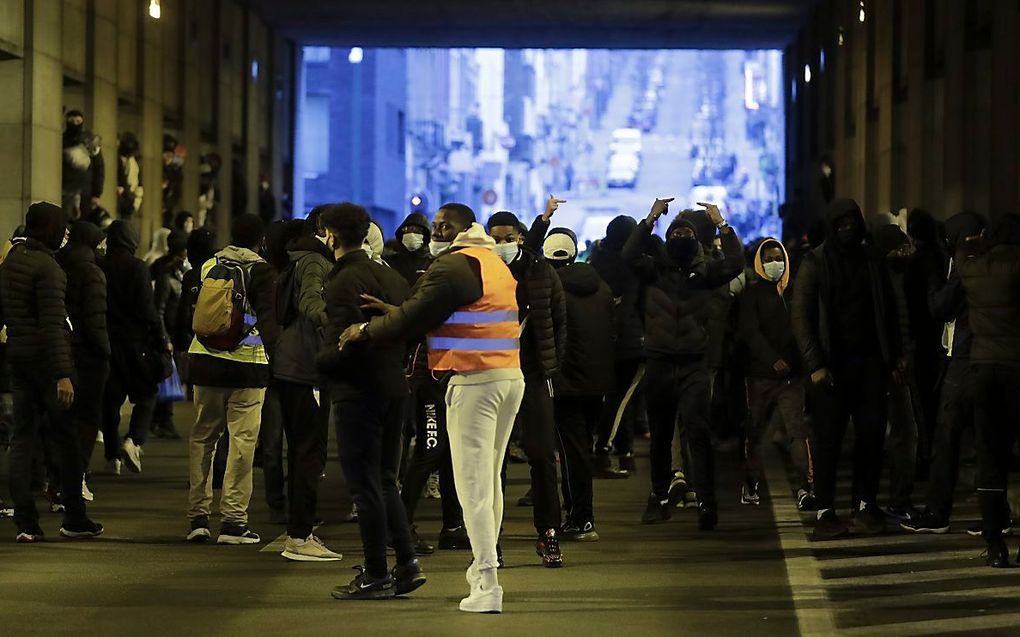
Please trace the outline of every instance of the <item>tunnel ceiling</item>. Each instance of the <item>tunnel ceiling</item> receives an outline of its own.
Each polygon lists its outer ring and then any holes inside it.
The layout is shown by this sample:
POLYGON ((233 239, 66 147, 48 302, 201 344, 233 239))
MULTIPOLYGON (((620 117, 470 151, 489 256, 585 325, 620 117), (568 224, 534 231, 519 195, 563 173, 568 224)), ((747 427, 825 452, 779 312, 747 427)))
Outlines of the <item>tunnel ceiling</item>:
POLYGON ((301 44, 327 46, 454 46, 608 48, 780 48, 790 41, 814 0, 251 0, 247 3, 271 25, 301 44))

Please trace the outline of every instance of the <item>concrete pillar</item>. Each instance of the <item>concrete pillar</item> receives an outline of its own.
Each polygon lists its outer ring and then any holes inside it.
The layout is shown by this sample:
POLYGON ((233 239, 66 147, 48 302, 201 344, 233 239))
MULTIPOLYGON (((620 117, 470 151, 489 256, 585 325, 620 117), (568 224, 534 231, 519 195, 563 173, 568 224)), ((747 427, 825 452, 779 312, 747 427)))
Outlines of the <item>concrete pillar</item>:
POLYGON ((117 23, 117 0, 93 0, 94 9, 87 15, 87 22, 86 107, 86 113, 93 131, 102 137, 105 168, 104 187, 100 205, 112 214, 116 215, 116 189, 118 154, 117 149, 118 127, 117 54, 118 50, 117 23))
POLYGON ((148 249, 153 231, 161 225, 162 156, 163 120, 163 86, 161 48, 163 26, 160 20, 156 20, 145 14, 140 19, 139 41, 140 53, 140 93, 138 99, 138 108, 140 119, 141 170, 145 195, 140 213, 139 226, 141 237, 140 252, 148 249))
POLYGON ((942 96, 943 109, 938 124, 943 131, 942 158, 944 191, 937 214, 942 215, 948 210, 961 210, 965 200, 965 162, 970 160, 965 155, 965 114, 964 101, 967 88, 964 44, 965 38, 965 3, 951 1, 940 3, 946 14, 947 33, 946 37, 945 70, 942 96))
POLYGON ((203 0, 186 0, 176 5, 182 13, 180 18, 184 26, 184 38, 181 59, 183 64, 181 85, 183 93, 180 102, 181 141, 187 147, 189 154, 183 166, 183 178, 181 198, 181 209, 195 213, 199 194, 201 143, 201 82, 204 74, 210 73, 208 61, 200 58, 201 49, 197 40, 197 21, 207 18, 209 9, 203 0))
POLYGON ((1020 127, 1018 116, 1020 109, 1020 88, 1016 72, 1016 65, 1020 51, 1016 36, 1017 30, 1020 26, 1020 14, 1016 5, 1012 3, 995 3, 995 18, 993 26, 993 44, 991 67, 991 118, 990 187, 989 206, 992 211, 1016 211, 1020 198, 1017 185, 1020 180, 1020 157, 1016 145, 1020 127))
POLYGON ((233 140, 233 127, 232 122, 235 81, 231 73, 230 56, 239 56, 241 52, 238 47, 240 43, 234 36, 237 14, 239 12, 230 0, 216 0, 216 9, 218 13, 216 37, 216 70, 217 84, 215 88, 217 93, 216 134, 216 148, 223 161, 218 176, 219 203, 216 208, 216 232, 221 244, 228 243, 230 238, 230 222, 232 214, 233 140))
POLYGON ((261 22, 252 12, 245 13, 246 32, 246 55, 243 61, 243 92, 245 120, 244 125, 244 158, 247 198, 246 213, 258 213, 259 176, 261 171, 259 151, 264 138, 264 131, 259 124, 265 107, 260 98, 265 80, 263 74, 267 65, 263 52, 265 40, 261 22), (258 64, 258 77, 255 76, 253 63, 258 64))
POLYGON ((893 95, 894 91, 893 64, 894 13, 893 0, 880 0, 871 4, 869 20, 874 20, 875 50, 875 68, 872 80, 875 102, 869 107, 875 110, 869 120, 869 126, 872 130, 871 139, 874 143, 868 160, 869 172, 872 182, 869 186, 868 215, 892 210, 892 190, 894 139, 893 95))

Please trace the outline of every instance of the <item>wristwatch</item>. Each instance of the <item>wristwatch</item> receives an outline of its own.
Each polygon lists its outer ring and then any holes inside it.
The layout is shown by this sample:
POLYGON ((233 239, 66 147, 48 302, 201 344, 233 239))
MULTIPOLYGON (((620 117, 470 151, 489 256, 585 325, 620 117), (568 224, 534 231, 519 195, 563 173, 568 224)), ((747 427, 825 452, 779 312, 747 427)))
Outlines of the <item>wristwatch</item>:
POLYGON ((365 339, 369 339, 368 328, 368 322, 360 324, 358 333, 360 338, 365 339))

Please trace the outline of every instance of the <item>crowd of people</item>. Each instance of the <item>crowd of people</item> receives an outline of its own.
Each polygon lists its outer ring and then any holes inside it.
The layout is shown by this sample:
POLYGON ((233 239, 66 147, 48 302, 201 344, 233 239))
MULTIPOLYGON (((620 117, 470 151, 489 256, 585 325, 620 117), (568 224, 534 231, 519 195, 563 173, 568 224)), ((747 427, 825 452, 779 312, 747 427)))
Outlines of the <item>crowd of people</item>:
POLYGON ((866 216, 852 199, 834 199, 820 228, 793 245, 768 237, 745 246, 713 203, 668 218, 670 199, 657 199, 645 219, 617 216, 589 251, 569 228, 551 226, 562 200, 551 197, 529 228, 513 212, 496 212, 482 225, 468 206, 449 202, 428 217, 410 214, 389 242, 364 208, 351 202, 318 206, 304 219, 264 223, 257 215, 236 215, 226 247, 184 212, 154 238, 152 252, 140 259, 136 224, 120 218, 105 226, 68 216, 68 204, 34 203, 1 257, 0 300, 5 378, 12 396, 10 489, 18 543, 44 541, 34 495, 43 484, 51 510, 64 512, 59 534, 72 539, 96 537, 105 529, 87 515, 89 460, 100 437, 109 473, 141 472, 147 436, 177 437, 168 382, 179 377, 197 409, 189 435, 188 542, 211 541, 214 487, 220 488, 218 544, 260 543, 248 520, 255 468, 262 466, 271 521, 288 527, 283 557, 297 561, 340 561, 314 533, 331 426, 363 543, 364 564, 357 578, 331 592, 338 599, 379 599, 408 594, 427 582, 419 558, 436 550, 414 525, 416 506, 437 473, 442 507, 439 549, 472 551, 464 612, 500 613, 504 594, 497 577, 509 446, 519 446, 529 467, 536 553, 547 568, 565 564, 560 541, 598 542, 594 478, 629 478, 636 467, 634 442, 647 428, 651 485, 642 523, 667 522, 677 507, 696 507, 698 529, 711 532, 719 523, 715 460, 728 439, 738 440, 744 470, 739 502, 752 507, 763 501, 761 446, 771 430, 788 463, 796 506, 814 517, 814 540, 884 532, 891 524, 916 533, 947 532, 965 440, 972 440, 978 459, 977 487, 990 566, 1012 566, 1003 535, 1013 527, 1005 494, 1013 447, 1020 371, 1020 216, 1007 214, 990 221, 969 211, 939 223, 922 210, 911 212, 905 228, 892 216, 866 216), (837 469, 852 420, 850 520, 838 515, 837 469), (879 507, 883 464, 889 468, 888 506, 879 507), (914 484, 926 479, 923 507, 914 507, 914 484), (127 433, 121 438, 120 417, 126 402, 132 407, 127 433))

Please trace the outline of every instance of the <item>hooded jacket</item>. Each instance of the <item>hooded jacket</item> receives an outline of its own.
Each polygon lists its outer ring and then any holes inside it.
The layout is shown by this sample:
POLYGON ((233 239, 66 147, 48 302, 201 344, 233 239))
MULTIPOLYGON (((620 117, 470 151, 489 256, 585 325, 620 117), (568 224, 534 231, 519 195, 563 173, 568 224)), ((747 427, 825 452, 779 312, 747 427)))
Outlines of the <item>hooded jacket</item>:
POLYGON ((138 240, 130 224, 123 220, 116 220, 110 226, 107 233, 107 254, 101 266, 107 279, 108 323, 109 335, 114 348, 121 344, 145 344, 149 346, 157 346, 165 342, 163 322, 156 309, 149 268, 144 261, 135 256, 138 240))
MULTIPOLYGON (((720 260, 707 260, 700 242, 694 257, 689 264, 678 264, 667 252, 664 244, 650 241, 652 227, 643 219, 636 226, 623 250, 623 257, 645 286, 644 307, 645 348, 650 359, 702 359, 709 353, 711 341, 710 323, 714 314, 710 302, 719 287, 727 284, 742 273, 744 265, 743 250, 739 239, 733 229, 721 235, 724 258, 720 260)), ((670 226, 671 230, 681 223, 697 232, 694 224, 687 220, 676 219, 670 226)))
POLYGON ((641 312, 641 280, 623 259, 622 250, 637 223, 632 217, 622 215, 615 218, 608 224, 606 236, 592 253, 589 262, 611 289, 615 301, 614 306, 615 354, 617 360, 630 360, 639 359, 644 356, 644 330, 641 312))
POLYGON ((110 359, 111 349, 107 326, 107 287, 105 274, 97 264, 96 249, 103 239, 105 234, 96 226, 86 221, 78 221, 72 227, 67 245, 58 252, 57 259, 67 276, 67 285, 65 303, 68 316, 73 327, 72 336, 72 349, 76 365, 80 366, 85 361, 102 361, 110 359))
POLYGON ((50 203, 37 203, 30 206, 26 221, 26 238, 15 242, 0 267, 0 320, 7 329, 7 360, 14 364, 40 370, 54 379, 71 378, 73 369, 70 332, 65 305, 66 275, 53 256, 64 236, 65 216, 62 209, 50 203))
POLYGON ((557 272, 565 293, 567 317, 565 354, 559 372, 553 381, 557 395, 600 397, 614 388, 614 351, 609 342, 614 335, 613 318, 614 298, 612 292, 593 267, 585 263, 573 263, 559 268, 557 272))
POLYGON ((306 232, 288 243, 288 255, 293 268, 296 318, 282 328, 274 353, 272 364, 274 377, 285 381, 312 386, 317 385, 319 375, 316 369, 315 358, 320 349, 322 331, 328 322, 324 289, 325 282, 333 265, 333 255, 324 244, 313 235, 306 232))
POLYGON ((509 268, 517 282, 517 302, 520 309, 520 318, 524 326, 521 336, 521 368, 526 377, 538 375, 549 380, 555 376, 563 359, 566 342, 566 302, 561 282, 554 268, 541 256, 526 246, 522 246, 517 258, 509 264, 509 268))
POLYGON ((833 315, 848 289, 842 281, 848 277, 863 276, 865 281, 858 283, 871 304, 858 308, 869 315, 870 323, 858 326, 877 341, 876 350, 884 362, 890 367, 908 351, 910 342, 903 296, 893 283, 883 255, 862 244, 841 249, 835 238, 835 230, 839 220, 851 215, 858 218, 862 242, 865 227, 863 215, 855 201, 848 199, 836 199, 831 203, 827 217, 827 238, 821 245, 806 256, 798 272, 791 315, 794 332, 800 351, 805 373, 810 373, 832 365, 833 341, 846 340, 849 335, 834 333, 837 328, 833 315))
POLYGON ((987 232, 985 249, 980 255, 966 256, 963 250, 958 251, 956 261, 965 292, 973 338, 970 354, 971 362, 977 364, 997 364, 1020 368, 1020 215, 1008 215, 993 222, 987 232))
MULTIPOLYGON (((951 352, 947 351, 953 359, 964 360, 969 359, 973 339, 965 291, 955 261, 947 267, 948 273, 935 273, 928 282, 928 307, 933 319, 942 322, 944 332, 948 323, 952 325, 951 352)), ((944 222, 948 252, 955 255, 966 238, 979 235, 986 225, 984 217, 972 212, 962 212, 948 219, 944 222)), ((950 343, 943 341, 943 347, 950 343)))
POLYGON ((785 295, 789 281, 789 256, 783 244, 774 238, 767 238, 760 243, 754 255, 754 279, 741 296, 739 306, 740 337, 749 352, 747 375, 752 378, 783 379, 794 377, 801 373, 800 358, 785 295), (781 248, 786 262, 786 270, 779 281, 772 281, 766 276, 762 259, 764 249, 777 246, 781 248), (781 359, 791 367, 791 373, 786 375, 778 373, 773 366, 781 359))
POLYGON ((339 337, 348 326, 364 322, 370 318, 362 308, 361 294, 369 294, 391 305, 399 305, 407 299, 409 288, 407 282, 394 270, 369 258, 364 251, 356 250, 339 258, 328 276, 325 291, 328 322, 321 348, 317 352, 316 364, 330 388, 330 397, 334 400, 349 400, 367 397, 398 398, 408 395, 408 385, 404 373, 405 348, 402 341, 379 340, 365 343, 352 343, 341 352, 336 347, 339 337))
POLYGON ((407 216, 396 232, 396 240, 392 245, 392 252, 386 259, 387 264, 399 273, 409 284, 413 284, 427 268, 430 260, 429 245, 431 234, 428 219, 422 213, 413 213, 407 216), (411 227, 422 230, 424 239, 422 247, 415 251, 409 251, 402 241, 403 237, 411 227))

